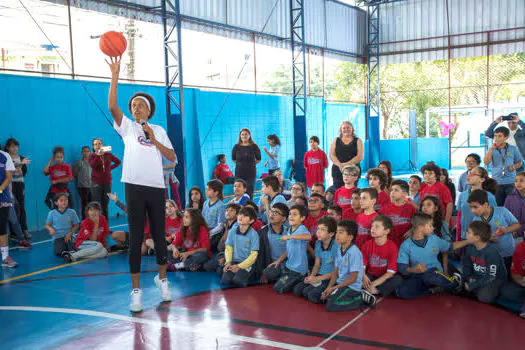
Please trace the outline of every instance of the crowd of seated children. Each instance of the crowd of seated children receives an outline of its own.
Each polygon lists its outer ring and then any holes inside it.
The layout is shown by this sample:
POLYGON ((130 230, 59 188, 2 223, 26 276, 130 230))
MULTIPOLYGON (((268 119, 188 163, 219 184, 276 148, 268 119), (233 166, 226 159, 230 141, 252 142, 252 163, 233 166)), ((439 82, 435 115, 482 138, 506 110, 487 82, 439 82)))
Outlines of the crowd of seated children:
POLYGON ((237 223, 228 234, 225 244, 225 263, 223 269, 222 277, 220 283, 223 285, 233 285, 244 288, 255 274, 255 264, 257 259, 260 243, 258 233, 251 226, 257 217, 257 213, 250 207, 244 207, 239 212, 237 219, 237 223))
POLYGON ((481 159, 479 155, 474 153, 470 153, 465 159, 465 163, 467 170, 461 174, 458 180, 458 191, 461 193, 470 189, 471 185, 468 184, 467 179, 468 174, 473 168, 478 167, 481 165, 481 159))
POLYGON ((494 130, 493 144, 484 157, 483 162, 487 165, 491 164, 492 172, 492 177, 498 182, 496 197, 498 206, 503 206, 507 195, 514 189, 513 185, 516 174, 516 170, 523 166, 523 158, 517 147, 507 143, 510 131, 505 127, 499 127, 494 130))
MULTIPOLYGON (((64 148, 59 146, 58 146, 53 149, 52 154, 53 154, 50 160, 44 168, 44 175, 49 176, 51 184, 45 199, 45 202, 49 209, 53 209, 53 206, 55 195, 59 193, 66 193, 70 196, 70 192, 67 184, 73 180, 73 176, 71 168, 67 163, 64 163, 64 148)), ((69 208, 73 208, 73 201, 68 201, 69 208)))
POLYGON ((246 201, 250 200, 250 196, 246 193, 247 189, 247 184, 245 180, 241 179, 236 179, 234 182, 233 188, 234 196, 228 203, 234 203, 243 206, 246 201))
POLYGON ((493 207, 497 206, 495 195, 487 190, 492 187, 495 180, 490 178, 486 169, 478 166, 472 167, 468 172, 465 185, 467 189, 460 193, 457 204, 457 214, 456 235, 456 239, 465 239, 469 224, 474 221, 474 217, 468 203, 468 197, 473 190, 486 190, 488 197, 489 205, 493 207))
POLYGON ((224 219, 225 208, 223 200, 223 184, 218 180, 212 180, 207 183, 206 194, 207 200, 203 203, 202 214, 209 228, 209 234, 210 238, 211 250, 215 252, 217 248, 217 245, 221 238, 224 232, 224 225, 225 217, 224 219))
POLYGON ((360 169, 354 165, 344 166, 342 173, 344 185, 334 191, 333 204, 339 206, 343 211, 348 208, 351 208, 352 197, 352 193, 357 189, 356 184, 359 179, 360 169))
POLYGON ((215 168, 212 175, 213 179, 217 179, 219 180, 224 184, 230 184, 234 183, 235 179, 233 174, 231 170, 227 164, 226 163, 226 158, 225 154, 220 154, 216 157, 219 163, 215 168))
POLYGON ((328 166, 328 161, 327 156, 325 152, 318 147, 320 142, 318 136, 311 136, 309 142, 310 150, 304 154, 304 164, 306 171, 306 185, 308 189, 312 189, 315 183, 324 184, 324 174, 325 170, 328 166))
POLYGON ((182 220, 182 225, 179 230, 175 233, 174 239, 168 247, 168 251, 172 251, 173 257, 175 259, 174 263, 169 264, 167 268, 170 271, 176 270, 197 271, 202 270, 204 264, 212 257, 209 230, 204 218, 199 209, 190 208, 185 211, 182 220))
POLYGON ((390 195, 386 190, 388 182, 387 176, 383 170, 377 168, 373 168, 368 170, 366 177, 369 187, 374 189, 378 192, 378 197, 373 209, 377 212, 380 212, 382 207, 390 203, 390 195))

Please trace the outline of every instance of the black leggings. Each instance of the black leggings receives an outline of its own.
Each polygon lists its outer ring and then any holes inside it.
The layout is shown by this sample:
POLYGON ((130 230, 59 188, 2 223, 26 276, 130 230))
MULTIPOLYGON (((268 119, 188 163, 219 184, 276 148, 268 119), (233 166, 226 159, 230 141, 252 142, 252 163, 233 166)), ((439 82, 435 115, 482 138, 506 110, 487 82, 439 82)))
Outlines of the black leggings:
POLYGON ((19 220, 21 227, 23 231, 27 231, 28 229, 26 216, 25 203, 25 183, 23 182, 12 182, 12 187, 13 193, 15 197, 18 202, 20 214, 19 212, 19 220))
POLYGON ((165 189, 126 183, 125 186, 127 209, 128 221, 130 237, 129 256, 130 272, 133 274, 140 272, 141 260, 141 247, 144 234, 145 219, 146 213, 148 217, 151 236, 154 242, 156 255, 156 261, 158 265, 165 265, 167 262, 167 244, 165 238, 165 189))
POLYGON ((109 220, 109 215, 108 211, 109 199, 106 193, 111 193, 112 184, 99 184, 93 183, 91 190, 91 200, 98 202, 101 206, 102 210, 102 214, 109 220))

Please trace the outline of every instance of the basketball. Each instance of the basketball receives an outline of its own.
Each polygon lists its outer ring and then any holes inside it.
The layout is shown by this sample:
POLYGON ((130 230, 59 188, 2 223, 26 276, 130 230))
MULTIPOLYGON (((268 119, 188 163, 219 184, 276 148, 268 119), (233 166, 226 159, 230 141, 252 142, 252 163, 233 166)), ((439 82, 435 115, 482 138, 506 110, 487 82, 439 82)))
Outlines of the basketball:
POLYGON ((110 31, 105 33, 100 37, 99 46, 101 51, 106 55, 112 57, 120 57, 125 51, 127 47, 127 40, 121 32, 110 31))

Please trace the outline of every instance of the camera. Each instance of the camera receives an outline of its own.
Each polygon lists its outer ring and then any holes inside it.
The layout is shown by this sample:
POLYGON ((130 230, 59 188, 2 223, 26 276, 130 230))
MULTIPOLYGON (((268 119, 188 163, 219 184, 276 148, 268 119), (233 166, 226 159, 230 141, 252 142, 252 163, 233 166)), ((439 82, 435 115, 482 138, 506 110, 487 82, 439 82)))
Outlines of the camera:
POLYGON ((104 152, 110 152, 112 151, 112 147, 110 146, 105 146, 101 147, 101 150, 104 152))
POLYGON ((514 116, 510 115, 505 115, 507 116, 503 116, 501 117, 502 121, 510 121, 514 119, 514 116))

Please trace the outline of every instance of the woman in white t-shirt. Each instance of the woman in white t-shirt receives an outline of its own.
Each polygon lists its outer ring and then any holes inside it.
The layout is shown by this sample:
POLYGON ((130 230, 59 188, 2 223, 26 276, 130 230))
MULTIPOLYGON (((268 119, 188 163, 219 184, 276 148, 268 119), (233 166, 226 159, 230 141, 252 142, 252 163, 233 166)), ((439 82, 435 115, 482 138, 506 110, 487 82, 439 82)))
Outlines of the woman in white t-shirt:
POLYGON ((128 108, 134 120, 125 117, 117 102, 117 88, 119 76, 121 58, 111 58, 111 62, 107 62, 112 72, 112 78, 109 92, 108 105, 114 120, 114 127, 122 138, 125 146, 121 181, 125 184, 128 220, 130 236, 129 259, 132 287, 130 307, 131 312, 142 312, 142 293, 140 286, 141 245, 143 236, 146 214, 149 220, 150 233, 155 243, 156 257, 159 273, 154 279, 155 283, 160 290, 161 300, 166 301, 171 301, 171 294, 166 276, 167 252, 167 247, 165 239, 165 185, 163 173, 162 156, 174 163, 176 156, 171 143, 164 129, 158 125, 148 124, 155 111, 155 102, 150 95, 140 92, 133 95, 128 102, 128 108))

